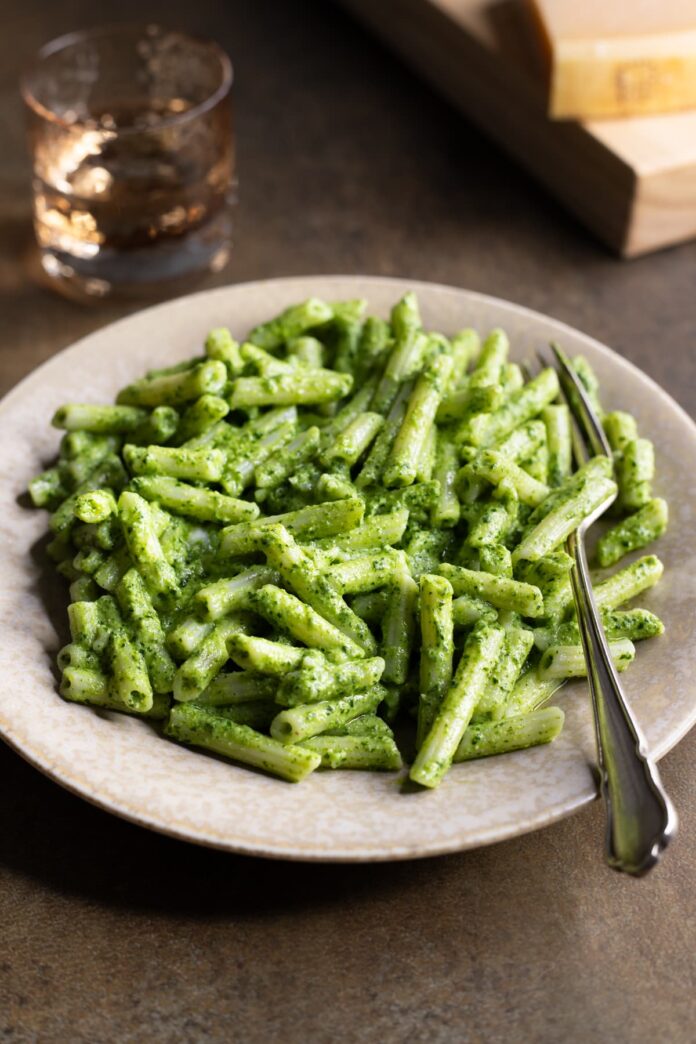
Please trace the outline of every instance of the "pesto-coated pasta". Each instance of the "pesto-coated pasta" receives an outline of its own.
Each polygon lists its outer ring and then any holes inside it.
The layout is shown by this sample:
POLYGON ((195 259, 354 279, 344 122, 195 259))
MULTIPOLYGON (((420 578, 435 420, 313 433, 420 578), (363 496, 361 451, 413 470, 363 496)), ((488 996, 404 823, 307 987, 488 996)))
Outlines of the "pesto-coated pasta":
MULTIPOLYGON (((613 522, 597 542, 596 563, 607 568, 659 538, 667 526, 668 506, 655 492, 655 449, 628 412, 601 410, 598 378, 583 357, 572 363, 600 417, 611 451, 572 471, 571 411, 559 398, 559 379, 551 367, 529 381, 504 329, 437 331, 425 326, 415 293, 408 293, 384 316, 370 315, 367 300, 301 300, 248 331, 216 327, 187 360, 171 360, 131 381, 110 404, 65 403, 51 421, 62 432, 58 457, 28 484, 33 505, 50 511, 48 555, 68 585, 70 640, 57 654, 64 699, 162 722, 165 736, 297 783, 316 769, 397 771, 416 740, 410 779, 426 788, 436 787, 455 764, 552 741, 563 727, 562 709, 543 706, 566 679, 586 675, 565 541, 584 520, 614 498, 613 522)), ((636 654, 634 643, 663 634, 663 624, 648 608, 619 608, 658 582, 664 566, 649 553, 595 583, 595 596, 618 669, 626 669, 636 654)))

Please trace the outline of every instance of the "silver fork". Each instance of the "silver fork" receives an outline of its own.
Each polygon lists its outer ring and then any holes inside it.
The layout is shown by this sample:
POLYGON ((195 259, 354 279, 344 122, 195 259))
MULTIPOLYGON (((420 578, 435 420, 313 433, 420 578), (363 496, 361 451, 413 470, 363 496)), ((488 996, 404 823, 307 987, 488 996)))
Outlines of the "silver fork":
MULTIPOLYGON (((567 548, 574 561, 571 579, 593 703, 597 739, 600 784, 606 807, 606 857, 611 868, 636 876, 644 875, 655 865, 677 829, 677 814, 663 787, 656 765, 648 754, 645 739, 628 705, 617 673, 614 667, 593 593, 585 548, 585 536, 590 527, 614 502, 616 493, 605 499, 568 539, 567 548)), ((588 445, 592 455, 605 455, 612 461, 612 454, 601 424, 577 375, 560 349, 552 344, 562 391, 573 418, 573 451, 577 467, 589 460, 588 445)), ((539 359, 543 366, 549 365, 539 353, 539 359)))

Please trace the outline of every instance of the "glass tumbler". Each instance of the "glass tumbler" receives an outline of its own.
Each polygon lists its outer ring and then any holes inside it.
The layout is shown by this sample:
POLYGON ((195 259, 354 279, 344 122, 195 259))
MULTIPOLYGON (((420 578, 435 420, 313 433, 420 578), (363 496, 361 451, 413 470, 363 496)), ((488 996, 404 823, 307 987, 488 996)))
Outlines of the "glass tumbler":
POLYGON ((216 44, 154 25, 119 25, 68 34, 44 46, 22 80, 21 91, 28 110, 29 143, 33 162, 34 223, 43 271, 59 288, 78 296, 99 297, 166 293, 188 285, 192 277, 222 268, 229 256, 234 178, 234 154, 230 98, 233 71, 228 57, 216 44))

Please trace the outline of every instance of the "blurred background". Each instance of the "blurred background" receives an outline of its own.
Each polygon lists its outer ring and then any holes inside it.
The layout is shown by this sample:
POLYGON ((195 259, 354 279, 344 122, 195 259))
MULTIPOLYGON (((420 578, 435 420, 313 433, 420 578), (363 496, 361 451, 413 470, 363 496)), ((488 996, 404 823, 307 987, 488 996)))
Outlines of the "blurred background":
POLYGON ((235 70, 234 98, 238 152, 239 204, 234 214, 234 245, 230 265, 208 281, 208 285, 296 273, 357 272, 409 276, 469 287, 519 302, 572 323, 636 360, 685 404, 683 384, 672 370, 658 365, 656 345, 675 359, 683 355, 693 328, 692 286, 696 246, 690 243, 622 263, 515 163, 337 4, 315 0, 258 0, 225 4, 204 0, 193 4, 104 0, 97 8, 83 0, 8 0, 4 7, 0 108, 0 315, 2 352, 12 352, 14 380, 61 346, 136 306, 106 303, 86 310, 37 290, 31 256, 30 166, 25 144, 24 116, 17 86, 20 72, 40 45, 62 33, 100 23, 151 20, 213 37, 231 54, 235 70))

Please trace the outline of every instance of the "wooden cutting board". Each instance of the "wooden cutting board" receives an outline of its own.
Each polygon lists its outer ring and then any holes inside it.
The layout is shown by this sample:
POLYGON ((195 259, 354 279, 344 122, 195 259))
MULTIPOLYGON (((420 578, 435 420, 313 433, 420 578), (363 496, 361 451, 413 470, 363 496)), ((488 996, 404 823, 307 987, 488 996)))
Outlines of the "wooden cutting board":
POLYGON ((696 111, 628 119, 582 122, 549 120, 546 114, 546 93, 527 15, 520 0, 338 0, 375 31, 492 138, 509 151, 613 250, 625 257, 634 257, 696 236, 696 111))

